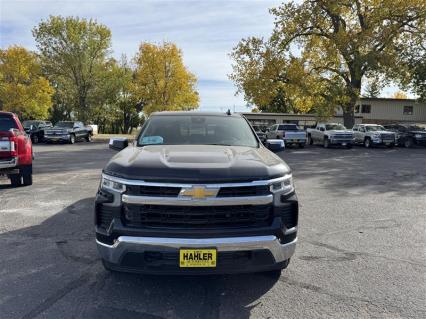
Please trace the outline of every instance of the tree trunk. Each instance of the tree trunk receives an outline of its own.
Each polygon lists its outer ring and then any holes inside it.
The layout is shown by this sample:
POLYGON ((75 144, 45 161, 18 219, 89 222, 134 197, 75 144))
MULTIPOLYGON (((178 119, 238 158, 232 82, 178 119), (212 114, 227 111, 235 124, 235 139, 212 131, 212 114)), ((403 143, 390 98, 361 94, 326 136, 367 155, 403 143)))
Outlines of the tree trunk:
POLYGON ((349 129, 353 127, 355 123, 354 114, 354 104, 352 107, 348 106, 347 109, 349 110, 344 110, 347 108, 344 108, 343 113, 344 126, 349 129))
POLYGON ((343 114, 344 126, 349 129, 353 127, 355 123, 355 118, 354 109, 359 97, 361 93, 361 81, 362 77, 361 70, 351 71, 351 78, 349 90, 350 101, 343 108, 343 114))

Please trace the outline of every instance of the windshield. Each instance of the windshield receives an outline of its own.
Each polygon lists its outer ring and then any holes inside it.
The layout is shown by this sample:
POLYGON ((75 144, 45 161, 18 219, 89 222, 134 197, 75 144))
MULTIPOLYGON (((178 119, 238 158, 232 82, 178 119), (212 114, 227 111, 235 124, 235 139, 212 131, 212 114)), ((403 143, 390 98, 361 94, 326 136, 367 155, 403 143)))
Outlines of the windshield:
POLYGON ((326 124, 326 130, 346 130, 346 129, 343 125, 339 124, 326 124))
POLYGON ((24 121, 23 124, 24 128, 29 128, 32 126, 30 125, 39 126, 37 125, 41 122, 37 121, 24 121))
POLYGON ((378 126, 366 126, 366 131, 370 132, 377 131, 382 131, 387 130, 382 126, 376 125, 378 126))
POLYGON ((258 142, 248 123, 242 117, 207 116, 201 115, 168 115, 154 116, 148 120, 138 139, 138 146, 158 144, 169 145, 222 145, 239 146, 258 147, 258 142))
POLYGON ((279 126, 278 130, 287 131, 298 131, 299 129, 297 125, 293 124, 287 124, 285 125, 279 125, 279 126))
POLYGON ((59 122, 54 126, 58 127, 63 128, 73 128, 74 124, 73 122, 59 122))
POLYGON ((415 131, 413 130, 420 131, 425 130, 425 128, 415 125, 411 125, 407 127, 409 129, 407 130, 411 130, 415 131))

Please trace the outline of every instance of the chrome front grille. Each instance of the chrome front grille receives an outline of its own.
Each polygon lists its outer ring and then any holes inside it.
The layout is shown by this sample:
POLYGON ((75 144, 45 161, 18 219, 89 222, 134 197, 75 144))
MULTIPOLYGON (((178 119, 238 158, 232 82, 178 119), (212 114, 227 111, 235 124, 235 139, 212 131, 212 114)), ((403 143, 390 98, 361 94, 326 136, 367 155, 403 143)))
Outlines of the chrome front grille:
MULTIPOLYGON (((125 194, 130 195, 140 196, 161 197, 178 197, 183 187, 173 186, 162 186, 128 185, 127 189, 125 194)), ((270 190, 268 185, 259 185, 255 186, 228 186, 220 187, 216 197, 220 198, 225 197, 237 197, 254 196, 267 195, 271 194, 270 190)))

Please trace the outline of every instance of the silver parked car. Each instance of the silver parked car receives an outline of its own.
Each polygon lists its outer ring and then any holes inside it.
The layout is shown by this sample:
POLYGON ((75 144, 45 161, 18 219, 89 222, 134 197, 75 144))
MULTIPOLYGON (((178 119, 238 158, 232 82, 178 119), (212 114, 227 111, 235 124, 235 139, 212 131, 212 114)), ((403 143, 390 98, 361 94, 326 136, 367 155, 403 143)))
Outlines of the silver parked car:
POLYGON ((367 148, 378 145, 384 145, 388 147, 394 147, 396 143, 396 137, 395 133, 385 129, 383 126, 375 124, 358 124, 353 127, 354 135, 354 142, 357 144, 363 144, 367 148))

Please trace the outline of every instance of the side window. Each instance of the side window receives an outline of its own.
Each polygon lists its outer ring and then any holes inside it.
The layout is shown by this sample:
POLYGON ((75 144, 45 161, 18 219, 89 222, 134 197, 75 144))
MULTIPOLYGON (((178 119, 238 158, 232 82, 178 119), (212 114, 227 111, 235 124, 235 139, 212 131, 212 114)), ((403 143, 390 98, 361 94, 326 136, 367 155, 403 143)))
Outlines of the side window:
POLYGON ((403 115, 413 115, 413 106, 404 106, 403 113, 403 115))
POLYGON ((358 131, 358 126, 355 126, 351 129, 354 131, 358 131))
POLYGON ((361 113, 371 113, 371 105, 368 105, 365 104, 361 105, 361 113))
POLYGON ((354 113, 359 113, 360 111, 360 105, 356 105, 354 111, 354 113))

